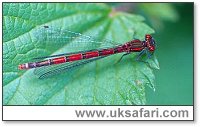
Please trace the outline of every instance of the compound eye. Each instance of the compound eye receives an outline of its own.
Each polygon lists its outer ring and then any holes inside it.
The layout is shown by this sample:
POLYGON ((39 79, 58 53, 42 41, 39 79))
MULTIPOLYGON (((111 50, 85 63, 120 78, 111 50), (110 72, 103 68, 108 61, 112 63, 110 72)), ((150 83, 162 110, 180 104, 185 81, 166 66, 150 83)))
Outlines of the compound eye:
POLYGON ((147 34, 146 33, 145 38, 146 40, 150 40, 152 38, 151 35, 147 34))

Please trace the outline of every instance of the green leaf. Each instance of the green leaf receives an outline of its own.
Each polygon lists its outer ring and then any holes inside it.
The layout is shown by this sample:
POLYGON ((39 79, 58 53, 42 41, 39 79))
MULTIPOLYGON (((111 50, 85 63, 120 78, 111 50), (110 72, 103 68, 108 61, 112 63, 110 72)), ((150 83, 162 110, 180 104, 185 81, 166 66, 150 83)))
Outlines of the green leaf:
POLYGON ((64 29, 70 28, 73 30, 86 34, 92 34, 99 35, 101 39, 108 38, 120 43, 123 43, 132 39, 132 37, 140 39, 143 39, 145 34, 154 32, 155 31, 143 22, 144 18, 137 15, 113 11, 112 8, 104 4, 80 3, 26 3, 18 3, 14 4, 10 3, 4 3, 3 6, 3 84, 3 104, 6 105, 130 105, 141 105, 145 104, 145 84, 154 89, 155 87, 154 83, 155 77, 151 68, 158 68, 158 63, 156 59, 148 65, 144 63, 135 61, 135 57, 136 53, 130 55, 123 58, 121 62, 115 64, 120 58, 122 54, 114 55, 85 65, 65 73, 41 80, 36 77, 33 73, 33 69, 25 71, 18 70, 18 65, 22 63, 30 62, 32 58, 66 52, 71 50, 68 45, 53 45, 49 43, 47 44, 39 40, 35 37, 34 32, 38 30, 38 28, 45 25, 54 26, 64 29))

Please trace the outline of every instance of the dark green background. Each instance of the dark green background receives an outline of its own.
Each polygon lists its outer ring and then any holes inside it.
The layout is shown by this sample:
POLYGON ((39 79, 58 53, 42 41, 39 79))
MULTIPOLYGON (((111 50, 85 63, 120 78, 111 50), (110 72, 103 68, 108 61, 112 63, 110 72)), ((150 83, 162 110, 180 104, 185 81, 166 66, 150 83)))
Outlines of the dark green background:
POLYGON ((156 55, 159 61, 160 66, 160 70, 155 70, 156 82, 156 91, 153 93, 151 89, 147 88, 146 96, 147 98, 147 105, 186 105, 193 105, 193 52, 194 48, 193 35, 194 37, 193 28, 193 3, 187 3, 180 5, 173 5, 178 12, 179 16, 179 20, 176 22, 164 22, 164 28, 161 30, 156 30, 156 34, 154 34, 154 38, 156 39, 158 47, 156 51, 156 55))

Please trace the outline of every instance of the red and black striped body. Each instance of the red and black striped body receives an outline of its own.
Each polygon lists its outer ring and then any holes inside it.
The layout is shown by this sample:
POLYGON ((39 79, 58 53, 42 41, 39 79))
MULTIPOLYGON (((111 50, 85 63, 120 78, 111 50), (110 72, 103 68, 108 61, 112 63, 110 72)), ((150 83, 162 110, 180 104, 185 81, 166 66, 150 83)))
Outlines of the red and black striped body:
POLYGON ((86 52, 73 54, 73 52, 71 55, 63 56, 58 57, 42 61, 30 63, 27 63, 19 65, 19 68, 20 70, 25 69, 29 69, 39 67, 52 65, 59 64, 63 63, 76 61, 85 59, 89 59, 102 56, 106 56, 119 53, 126 52, 138 52, 142 51, 145 47, 149 46, 147 41, 149 41, 150 40, 144 41, 137 40, 133 40, 129 42, 128 42, 123 45, 120 45, 113 48, 111 48, 99 50, 90 51, 86 52))

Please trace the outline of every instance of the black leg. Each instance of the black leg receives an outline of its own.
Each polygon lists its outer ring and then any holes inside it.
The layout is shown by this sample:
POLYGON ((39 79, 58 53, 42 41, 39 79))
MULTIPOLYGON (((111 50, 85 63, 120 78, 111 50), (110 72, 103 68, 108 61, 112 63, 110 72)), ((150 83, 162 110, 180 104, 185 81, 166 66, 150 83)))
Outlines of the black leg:
POLYGON ((153 54, 154 53, 150 53, 150 52, 146 50, 146 53, 149 60, 152 56, 153 54))
POLYGON ((126 53, 121 56, 121 58, 115 63, 119 63, 122 59, 123 57, 131 53, 129 52, 126 53))
POLYGON ((145 63, 149 63, 140 59, 143 54, 144 56, 145 52, 147 55, 148 50, 147 52, 148 48, 147 50, 146 48, 142 50, 138 55, 136 59, 136 61, 142 62, 145 63))
POLYGON ((141 56, 146 52, 146 49, 143 49, 138 55, 136 59, 136 61, 140 61, 141 56))

